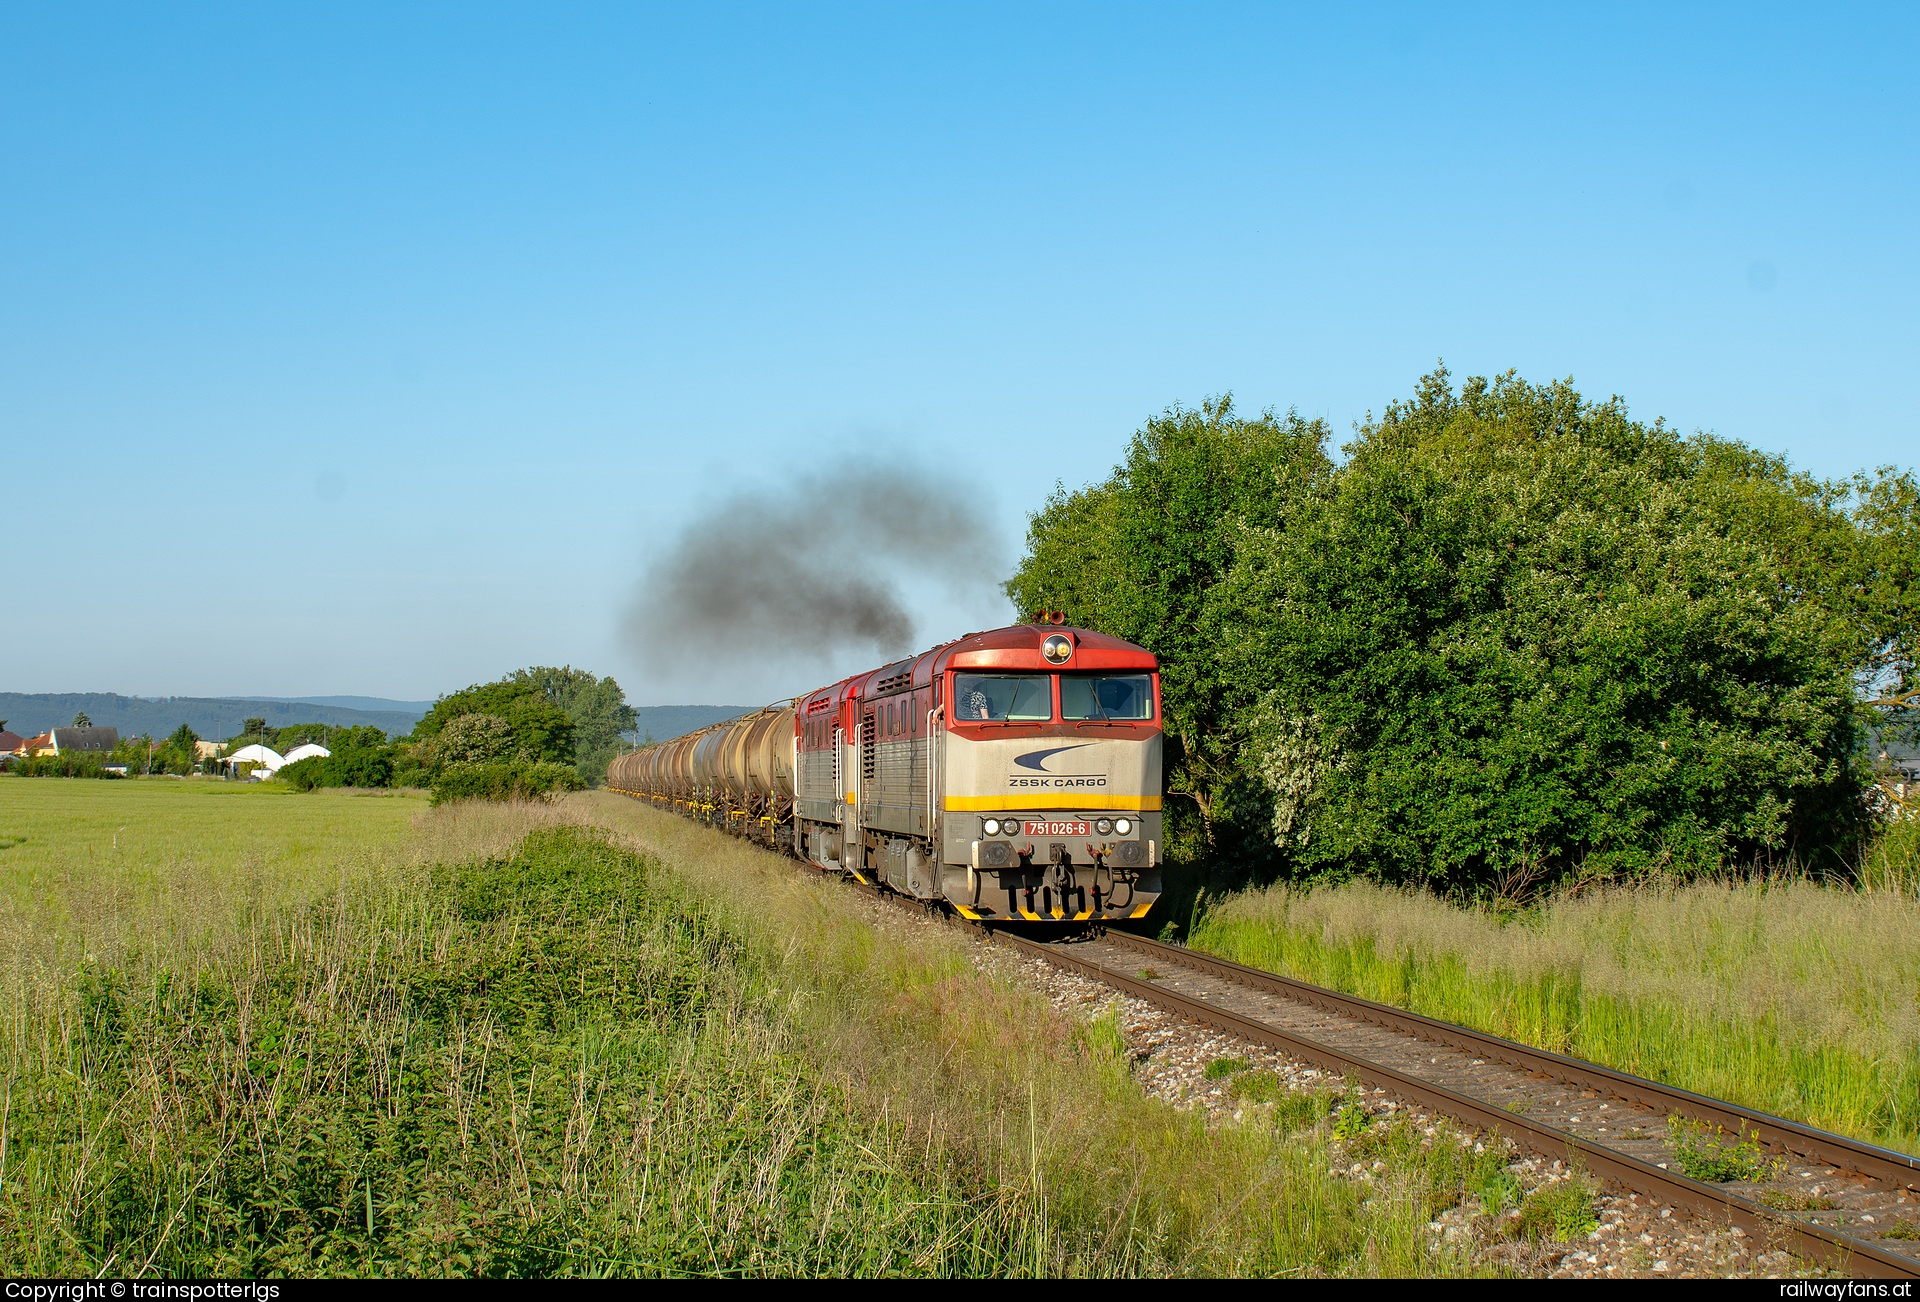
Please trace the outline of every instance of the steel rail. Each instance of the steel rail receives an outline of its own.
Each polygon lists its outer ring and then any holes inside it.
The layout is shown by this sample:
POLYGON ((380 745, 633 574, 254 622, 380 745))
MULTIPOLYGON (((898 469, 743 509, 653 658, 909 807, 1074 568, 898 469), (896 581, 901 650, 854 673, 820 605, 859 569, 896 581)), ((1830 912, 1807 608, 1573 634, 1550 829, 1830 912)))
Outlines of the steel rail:
MULTIPOLYGON (((1769 1241, 1782 1240, 1800 1254, 1862 1278, 1920 1279, 1920 1261, 1794 1218, 1747 1199, 1477 1099, 1211 1003, 1122 974, 1073 954, 1067 946, 1044 944, 999 928, 983 928, 994 940, 1117 989, 1171 1013, 1350 1076, 1453 1117, 1506 1135, 1543 1156, 1577 1156, 1588 1169, 1627 1189, 1738 1226, 1769 1241)), ((1408 1019, 1461 1038, 1448 1043, 1477 1051, 1485 1044, 1501 1043, 1556 1064, 1556 1076, 1564 1073, 1563 1064, 1587 1070, 1593 1065, 1535 1050, 1461 1028, 1194 953, 1186 949, 1110 931, 1104 937, 1139 952, 1351 1016, 1417 1032, 1374 1013, 1408 1019)), ((1733 1117, 1745 1117, 1745 1111, 1722 1101, 1703 1100, 1733 1117)), ((1610 1079, 1639 1080, 1598 1068, 1610 1079)), ((1699 1098, 1682 1091, 1668 1091, 1671 1098, 1699 1098)), ((1816 1136, 1820 1133, 1787 1121, 1785 1125, 1816 1136)), ((1657 1090, 1667 1089, 1652 1082, 1640 1082, 1657 1090)))
POLYGON ((1597 1087, 1623 1101, 1668 1113, 1677 1112, 1754 1137, 1770 1148, 1890 1184, 1920 1190, 1920 1159, 1892 1150, 1578 1059, 1211 956, 1185 947, 1109 930, 1101 938, 1168 962, 1352 1018, 1365 1021, 1587 1088, 1597 1087))

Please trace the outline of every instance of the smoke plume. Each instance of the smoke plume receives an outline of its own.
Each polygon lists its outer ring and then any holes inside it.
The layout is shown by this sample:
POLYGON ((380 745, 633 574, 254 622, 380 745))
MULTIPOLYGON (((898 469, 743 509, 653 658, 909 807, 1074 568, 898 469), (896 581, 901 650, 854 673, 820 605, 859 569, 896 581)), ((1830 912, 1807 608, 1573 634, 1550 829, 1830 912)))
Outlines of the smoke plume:
POLYGON ((927 473, 857 466, 722 501, 692 522, 647 568, 627 620, 630 642, 647 674, 665 679, 704 679, 735 666, 818 668, 857 651, 886 659, 916 649, 914 620, 901 592, 937 585, 946 601, 974 613, 994 602, 1004 565, 993 531, 968 501, 980 486, 927 473))

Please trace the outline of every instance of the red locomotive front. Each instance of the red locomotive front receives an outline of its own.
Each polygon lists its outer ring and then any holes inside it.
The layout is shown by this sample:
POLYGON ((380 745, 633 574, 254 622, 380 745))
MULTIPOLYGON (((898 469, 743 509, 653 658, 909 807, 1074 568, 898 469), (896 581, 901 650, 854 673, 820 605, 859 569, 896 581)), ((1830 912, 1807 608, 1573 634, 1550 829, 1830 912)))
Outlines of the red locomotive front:
POLYGON ((798 845, 806 858, 925 899, 945 899, 969 917, 1037 920, 1142 917, 1160 892, 1162 734, 1157 660, 1138 646, 1085 630, 1042 624, 1015 626, 969 636, 920 656, 822 690, 796 703, 798 845))

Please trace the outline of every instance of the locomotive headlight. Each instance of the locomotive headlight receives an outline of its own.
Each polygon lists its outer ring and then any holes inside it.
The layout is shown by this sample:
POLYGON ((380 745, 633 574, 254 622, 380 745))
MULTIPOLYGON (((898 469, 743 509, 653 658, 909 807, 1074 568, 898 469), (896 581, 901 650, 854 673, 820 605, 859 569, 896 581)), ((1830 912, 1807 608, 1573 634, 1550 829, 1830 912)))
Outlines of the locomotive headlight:
POLYGON ((1123 818, 1116 821, 1113 829, 1121 835, 1128 835, 1132 830, 1132 824, 1131 820, 1123 818))
POLYGON ((1114 828, 1114 823, 1110 820, 1104 819, 1100 819, 1095 822, 1095 831, 1100 835, 1104 836, 1113 832, 1114 828))
POLYGON ((1000 820, 993 818, 988 818, 983 821, 983 830, 986 835, 991 836, 999 835, 1000 827, 1000 820))
POLYGON ((1043 657, 1051 664, 1063 664, 1071 657, 1073 650, 1072 640, 1067 635, 1055 633, 1050 635, 1043 640, 1041 647, 1043 657))

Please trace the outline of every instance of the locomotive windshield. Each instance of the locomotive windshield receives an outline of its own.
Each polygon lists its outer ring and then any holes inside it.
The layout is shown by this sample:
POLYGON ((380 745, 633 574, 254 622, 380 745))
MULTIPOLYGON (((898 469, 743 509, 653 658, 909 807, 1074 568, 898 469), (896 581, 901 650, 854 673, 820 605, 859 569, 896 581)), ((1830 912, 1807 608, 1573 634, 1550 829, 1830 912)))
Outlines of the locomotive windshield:
POLYGON ((1063 718, 1069 720, 1146 720, 1152 718, 1152 693, 1150 676, 1145 674, 1116 674, 1093 676, 1063 676, 1061 680, 1061 705, 1063 718))
POLYGON ((1052 718, 1050 674, 960 674, 954 677, 953 707, 955 718, 962 720, 1016 721, 1044 721, 1052 718))

